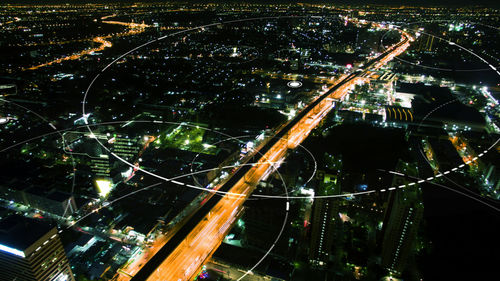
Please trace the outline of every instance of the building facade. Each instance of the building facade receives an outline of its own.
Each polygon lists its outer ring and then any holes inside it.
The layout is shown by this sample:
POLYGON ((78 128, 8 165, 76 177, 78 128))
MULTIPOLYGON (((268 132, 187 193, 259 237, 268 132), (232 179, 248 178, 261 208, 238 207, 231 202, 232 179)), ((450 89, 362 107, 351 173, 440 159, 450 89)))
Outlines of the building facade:
MULTIPOLYGON (((389 205, 386 211, 383 234, 382 249, 382 266, 384 267, 396 276, 401 275, 405 269, 409 258, 413 253, 413 246, 415 242, 419 225, 423 217, 423 205, 420 190, 417 184, 410 186, 407 178, 399 176, 395 176, 393 180, 393 186, 408 185, 403 189, 399 189, 390 193, 389 200, 389 205)), ((411 165, 407 163, 399 162, 397 170, 404 173, 413 174, 411 165)))
POLYGON ((6 218, 0 221, 0 281, 75 281, 71 269, 56 228, 45 223, 30 219, 20 216, 14 215, 6 218))
MULTIPOLYGON (((311 241, 309 255, 309 260, 312 266, 317 267, 325 267, 330 260, 330 256, 332 252, 332 247, 336 238, 338 238, 337 231, 340 220, 338 217, 339 209, 339 200, 328 198, 316 198, 313 207, 313 215, 311 235, 311 241)), ((333 195, 340 194, 340 188, 335 175, 327 174, 318 170, 318 174, 322 176, 319 186, 318 195, 333 195)))

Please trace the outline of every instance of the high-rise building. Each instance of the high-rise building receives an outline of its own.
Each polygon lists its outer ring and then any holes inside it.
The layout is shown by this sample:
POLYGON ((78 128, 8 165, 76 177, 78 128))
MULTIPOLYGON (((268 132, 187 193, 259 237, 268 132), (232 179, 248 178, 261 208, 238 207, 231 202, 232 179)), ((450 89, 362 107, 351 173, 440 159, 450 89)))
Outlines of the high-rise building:
MULTIPOLYGON (((336 219, 339 211, 339 201, 334 199, 326 198, 317 198, 314 202, 310 250, 309 255, 309 260, 312 266, 321 267, 325 267, 330 259, 333 244, 336 237, 336 222, 340 221, 340 219, 336 219)), ((321 181, 319 184, 318 196, 340 194, 340 188, 335 175, 327 174, 319 170, 317 174, 321 175, 321 181)))
MULTIPOLYGON (((423 216, 423 207, 420 190, 417 184, 410 186, 407 178, 399 176, 395 176, 393 180, 393 186, 407 185, 404 189, 398 189, 390 193, 389 198, 389 203, 386 212, 383 232, 382 251, 382 265, 396 276, 401 274, 406 267, 408 259, 413 253, 413 246, 415 242, 418 228, 423 216)), ((416 174, 416 172, 409 163, 399 162, 396 170, 406 174, 416 174)))
POLYGON ((113 145, 110 148, 112 152, 119 156, 127 161, 133 161, 134 158, 137 157, 140 148, 139 145, 139 139, 135 138, 130 138, 127 136, 124 137, 120 136, 116 136, 107 142, 113 145))
POLYGON ((58 235, 57 228, 46 223, 16 215, 4 218, 0 222, 0 281, 75 281, 61 242, 58 235))

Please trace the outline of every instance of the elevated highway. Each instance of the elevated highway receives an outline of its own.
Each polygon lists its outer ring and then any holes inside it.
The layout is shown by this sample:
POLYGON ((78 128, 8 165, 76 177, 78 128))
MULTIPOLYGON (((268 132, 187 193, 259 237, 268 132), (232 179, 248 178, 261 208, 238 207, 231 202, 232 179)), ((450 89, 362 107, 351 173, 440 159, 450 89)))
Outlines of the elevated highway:
POLYGON ((405 51, 410 44, 411 38, 409 34, 402 32, 401 41, 374 59, 365 64, 363 68, 341 78, 338 83, 332 86, 301 111, 291 120, 276 131, 274 137, 270 138, 250 156, 249 163, 257 163, 256 165, 240 167, 218 190, 227 193, 223 196, 218 194, 214 195, 201 207, 192 216, 169 240, 141 269, 131 280, 136 281, 171 281, 192 280, 200 267, 216 250, 229 230, 241 214, 243 204, 254 190, 258 182, 275 170, 272 163, 276 163, 285 158, 288 149, 295 149, 331 110, 336 100, 341 100, 355 84, 367 79, 369 71, 378 69, 398 55, 405 51))

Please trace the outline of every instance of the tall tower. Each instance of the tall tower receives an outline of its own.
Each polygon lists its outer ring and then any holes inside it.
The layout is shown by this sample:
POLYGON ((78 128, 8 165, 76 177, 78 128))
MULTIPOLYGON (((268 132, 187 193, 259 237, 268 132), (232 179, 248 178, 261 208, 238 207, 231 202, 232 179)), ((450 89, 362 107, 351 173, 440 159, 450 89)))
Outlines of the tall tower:
POLYGON ((23 217, 16 215, 12 215, 0 221, 0 281, 75 281, 56 228, 45 223, 23 217))
MULTIPOLYGON (((382 246, 382 265, 392 273, 396 275, 400 275, 406 267, 408 258, 413 254, 413 248, 419 226, 423 216, 423 207, 420 190, 417 184, 408 187, 408 181, 405 177, 395 176, 393 180, 393 186, 406 185, 404 189, 398 189, 392 192, 389 197, 389 204, 385 214, 384 230, 382 246)), ((416 174, 415 168, 406 163, 399 161, 397 170, 406 174, 416 174)))
MULTIPOLYGON (((338 200, 327 198, 317 198, 314 203, 310 250, 309 255, 310 264, 316 267, 325 267, 330 259, 331 253, 336 231, 336 215, 338 212, 338 200)), ((340 187, 337 181, 337 177, 330 174, 325 174, 319 170, 318 174, 323 175, 319 187, 318 195, 327 195, 340 194, 340 187)))

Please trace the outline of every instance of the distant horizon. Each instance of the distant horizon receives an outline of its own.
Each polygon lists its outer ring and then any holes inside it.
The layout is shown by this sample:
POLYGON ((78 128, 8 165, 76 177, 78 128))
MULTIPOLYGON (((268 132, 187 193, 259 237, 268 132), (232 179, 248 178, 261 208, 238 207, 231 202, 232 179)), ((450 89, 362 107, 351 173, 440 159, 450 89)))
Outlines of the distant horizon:
POLYGON ((19 4, 50 5, 48 4, 104 4, 108 3, 112 4, 127 3, 213 3, 220 4, 224 3, 267 4, 290 4, 309 3, 333 5, 344 5, 361 6, 374 5, 397 6, 424 7, 447 7, 451 8, 464 7, 481 7, 500 8, 500 3, 489 0, 477 0, 473 2, 464 0, 440 0, 436 1, 430 0, 337 0, 333 1, 313 0, 299 1, 277 0, 272 0, 268 1, 264 0, 246 0, 242 1, 236 0, 195 0, 173 1, 151 0, 65 0, 7 0, 4 4, 14 5, 19 4))

